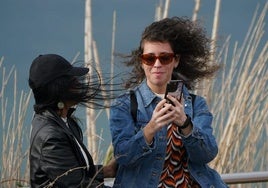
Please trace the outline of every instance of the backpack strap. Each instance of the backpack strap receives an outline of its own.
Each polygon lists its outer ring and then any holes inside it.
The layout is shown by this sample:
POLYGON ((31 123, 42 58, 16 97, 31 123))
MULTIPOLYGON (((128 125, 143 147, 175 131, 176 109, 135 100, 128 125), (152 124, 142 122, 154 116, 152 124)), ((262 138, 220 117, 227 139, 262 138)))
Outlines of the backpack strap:
POLYGON ((138 105, 136 96, 134 91, 132 90, 130 90, 130 102, 131 114, 135 123, 137 122, 137 113, 138 105))
POLYGON ((195 94, 191 94, 190 92, 190 96, 192 97, 192 106, 194 106, 194 103, 196 96, 195 94))
POLYGON ((196 96, 195 94, 190 94, 190 95, 192 98, 192 104, 193 114, 193 118, 194 116, 194 103, 196 96))

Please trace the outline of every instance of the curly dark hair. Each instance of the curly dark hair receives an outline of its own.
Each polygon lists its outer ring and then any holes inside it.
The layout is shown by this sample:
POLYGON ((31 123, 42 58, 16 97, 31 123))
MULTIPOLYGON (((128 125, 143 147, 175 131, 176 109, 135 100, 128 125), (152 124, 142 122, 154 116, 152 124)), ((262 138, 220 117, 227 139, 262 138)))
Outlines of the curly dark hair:
POLYGON ((129 59, 124 62, 128 66, 133 66, 132 73, 125 83, 125 88, 133 87, 137 85, 142 82, 145 78, 145 73, 141 66, 140 56, 143 52, 144 42, 168 42, 171 46, 174 53, 180 56, 179 66, 175 68, 173 73, 185 81, 186 87, 189 89, 194 89, 197 82, 204 78, 208 78, 213 76, 216 71, 220 68, 220 65, 210 62, 210 56, 212 55, 212 51, 210 49, 210 45, 212 41, 206 36, 206 32, 204 28, 200 26, 199 22, 192 22, 189 18, 185 17, 173 17, 171 18, 166 18, 159 21, 154 22, 145 28, 143 32, 141 37, 140 46, 129 55, 125 56, 124 57, 129 59))

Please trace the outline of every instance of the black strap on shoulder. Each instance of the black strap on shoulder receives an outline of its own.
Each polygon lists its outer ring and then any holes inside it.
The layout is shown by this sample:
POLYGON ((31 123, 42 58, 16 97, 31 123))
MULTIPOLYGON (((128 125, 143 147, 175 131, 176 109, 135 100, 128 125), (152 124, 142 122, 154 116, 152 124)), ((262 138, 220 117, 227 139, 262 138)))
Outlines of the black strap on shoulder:
POLYGON ((192 98, 192 104, 193 114, 193 118, 194 116, 194 103, 196 96, 195 94, 190 94, 190 95, 192 98))
POLYGON ((196 96, 195 94, 190 94, 190 95, 192 98, 192 106, 194 106, 194 103, 196 96))
POLYGON ((131 114, 135 123, 137 122, 137 111, 138 105, 135 93, 133 90, 130 90, 130 102, 131 114))

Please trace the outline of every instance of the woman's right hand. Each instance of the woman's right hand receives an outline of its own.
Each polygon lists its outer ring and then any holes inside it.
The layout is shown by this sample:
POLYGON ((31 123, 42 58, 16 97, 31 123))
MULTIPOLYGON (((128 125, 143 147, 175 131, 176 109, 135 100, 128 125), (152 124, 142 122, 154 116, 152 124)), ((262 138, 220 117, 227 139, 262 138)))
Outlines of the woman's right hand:
POLYGON ((153 112, 152 117, 150 121, 144 128, 144 135, 147 142, 147 143, 151 143, 156 132, 158 131, 165 126, 169 125, 169 124, 175 120, 174 111, 173 109, 172 111, 172 104, 167 103, 167 101, 166 99, 162 99, 157 105, 153 112))

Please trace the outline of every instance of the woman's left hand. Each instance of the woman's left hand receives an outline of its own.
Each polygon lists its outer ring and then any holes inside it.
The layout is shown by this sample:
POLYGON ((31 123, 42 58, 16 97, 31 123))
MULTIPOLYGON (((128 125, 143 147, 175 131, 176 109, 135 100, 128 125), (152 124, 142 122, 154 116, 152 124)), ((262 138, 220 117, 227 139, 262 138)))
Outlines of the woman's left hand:
MULTIPOLYGON (((187 119, 187 117, 184 111, 184 100, 182 96, 181 101, 180 100, 170 95, 167 95, 167 98, 174 104, 172 108, 171 108, 174 113, 174 115, 173 115, 175 119, 173 122, 179 127, 183 125, 187 119)), ((193 127, 191 122, 189 122, 190 124, 191 125, 186 128, 181 130, 182 134, 187 135, 191 133, 193 127)))
POLYGON ((174 104, 172 108, 172 111, 176 111, 174 112, 175 120, 174 122, 178 125, 183 125, 183 124, 187 118, 187 117, 184 111, 184 100, 182 96, 181 101, 178 101, 180 100, 170 95, 167 95, 167 98, 174 104))

